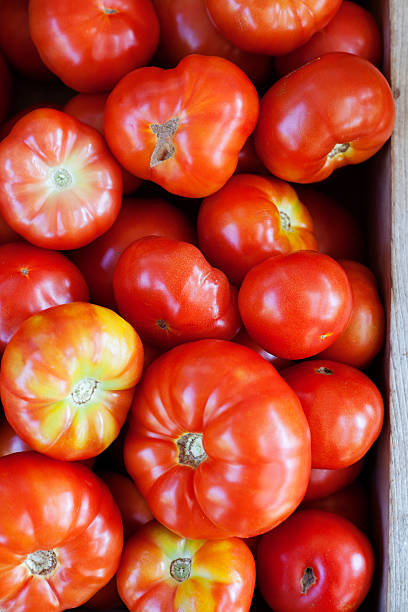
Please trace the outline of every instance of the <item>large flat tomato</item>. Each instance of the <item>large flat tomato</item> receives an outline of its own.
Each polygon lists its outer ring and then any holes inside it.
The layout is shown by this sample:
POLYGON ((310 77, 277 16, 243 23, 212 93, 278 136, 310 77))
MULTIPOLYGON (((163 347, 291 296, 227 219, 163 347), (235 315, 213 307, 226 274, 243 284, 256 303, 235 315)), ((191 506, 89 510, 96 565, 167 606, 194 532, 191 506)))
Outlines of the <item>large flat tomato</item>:
POLYGON ((369 158, 381 148, 391 135, 395 118, 395 109, 392 91, 384 76, 371 62, 358 56, 346 53, 329 53, 310 62, 276 82, 262 98, 259 121, 255 133, 255 145, 257 153, 271 173, 285 180, 303 183, 309 183, 323 180, 337 168, 349 164, 357 164, 369 158))
POLYGON ((53 109, 38 109, 27 114, 16 123, 11 132, 0 144, 0 211, 7 223, 18 233, 37 246, 54 249, 76 248, 90 242, 109 228, 119 213, 122 195, 122 181, 120 168, 108 150, 101 135, 93 128, 87 126, 69 115, 53 109))
POLYGON ((150 365, 137 388, 124 449, 126 466, 148 503, 154 516, 167 527, 184 537, 199 538, 249 537, 264 532, 280 523, 297 507, 305 493, 310 474, 310 443, 307 422, 297 398, 273 367, 252 350, 224 340, 203 340, 182 345, 167 352, 150 365))
POLYGON ((23 323, 6 347, 1 364, 1 396, 7 418, 20 437, 32 448, 56 458, 76 460, 95 456, 104 450, 117 436, 124 422, 132 400, 135 385, 140 377, 143 364, 143 349, 140 339, 131 326, 118 315, 109 309, 85 303, 75 302, 51 308, 32 316, 23 323))
POLYGON ((83 466, 54 460, 33 452, 24 452, 0 458, 0 540, 0 607, 6 612, 22 612, 42 610, 49 612, 60 612, 80 605, 109 581, 118 568, 123 542, 123 532, 120 514, 106 485, 87 468, 83 466))
POLYGON ((204 197, 218 190, 233 173, 237 164, 239 152, 255 126, 258 117, 259 103, 255 88, 244 72, 231 62, 222 58, 199 55, 189 55, 180 61, 176 68, 165 70, 155 67, 141 68, 126 75, 114 89, 108 99, 105 111, 105 135, 111 150, 123 166, 138 177, 156 182, 169 192, 188 197, 204 197))

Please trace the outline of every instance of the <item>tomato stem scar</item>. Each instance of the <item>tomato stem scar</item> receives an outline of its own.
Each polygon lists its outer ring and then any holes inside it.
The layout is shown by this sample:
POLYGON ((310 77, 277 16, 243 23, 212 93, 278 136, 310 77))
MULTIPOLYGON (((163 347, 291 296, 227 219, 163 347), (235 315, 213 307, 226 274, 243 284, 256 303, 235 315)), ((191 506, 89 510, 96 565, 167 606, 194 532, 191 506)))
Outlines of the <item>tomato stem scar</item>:
POLYGON ((312 586, 317 582, 317 579, 315 575, 314 576, 313 568, 309 567, 305 567, 304 573, 300 581, 301 585, 301 593, 303 594, 307 594, 307 592, 310 588, 312 586))
POLYGON ((204 434, 200 433, 189 433, 184 434, 176 441, 179 449, 179 463, 185 465, 195 468, 201 463, 207 459, 207 455, 204 449, 202 439, 204 434))
POLYGON ((315 370, 316 373, 327 375, 333 375, 334 373, 332 370, 326 367, 323 366, 316 369, 315 370))
POLYGON ((186 580, 190 577, 191 573, 191 569, 192 563, 191 558, 179 558, 171 562, 170 569, 170 573, 173 579, 174 579, 178 582, 182 582, 186 580))
POLYGON ((172 140, 179 126, 179 118, 172 118, 161 124, 156 123, 150 124, 150 129, 157 137, 157 141, 150 160, 150 167, 152 168, 164 161, 170 158, 174 157, 175 149, 172 140))
POLYGON ((54 550, 38 550, 34 552, 29 554, 28 554, 24 562, 28 568, 31 574, 36 575, 42 575, 40 576, 50 575, 57 566, 57 556, 54 550))
POLYGON ((53 174, 53 179, 54 185, 57 189, 62 190, 66 189, 66 188, 70 187, 73 181, 71 173, 67 169, 63 168, 57 168, 53 174))
POLYGON ((279 212, 281 223, 282 228, 286 231, 289 231, 291 228, 291 223, 290 216, 286 213, 283 211, 279 211, 279 212))
POLYGON ((81 405, 86 403, 91 400, 98 385, 98 381, 92 378, 87 377, 77 382, 73 387, 70 395, 72 399, 77 405, 81 405))
POLYGON ((327 157, 331 159, 332 158, 338 155, 346 152, 350 147, 350 143, 343 143, 341 144, 336 144, 330 152, 329 152, 327 157))

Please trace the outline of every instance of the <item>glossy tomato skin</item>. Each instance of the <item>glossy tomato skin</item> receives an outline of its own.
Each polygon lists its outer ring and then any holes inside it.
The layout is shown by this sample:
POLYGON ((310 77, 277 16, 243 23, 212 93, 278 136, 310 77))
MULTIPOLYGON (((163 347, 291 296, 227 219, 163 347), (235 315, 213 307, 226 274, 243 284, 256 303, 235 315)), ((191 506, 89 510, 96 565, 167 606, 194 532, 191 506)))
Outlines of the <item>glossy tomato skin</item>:
POLYGON ((364 464, 364 459, 362 459, 346 468, 332 470, 326 469, 320 469, 312 468, 308 488, 302 503, 309 501, 326 497, 352 483, 360 474, 364 464))
POLYGON ((183 610, 210 610, 214 612, 249 612, 255 585, 255 563, 252 555, 245 543, 237 537, 215 541, 187 539, 177 536, 154 520, 143 527, 126 543, 117 576, 118 590, 127 608, 132 611, 140 610, 176 612, 183 610))
POLYGON ((222 187, 235 170, 239 152, 255 126, 259 111, 258 96, 254 86, 242 70, 232 63, 222 58, 199 55, 191 55, 182 59, 176 68, 165 70, 155 67, 141 68, 126 75, 114 89, 108 99, 105 112, 105 133, 109 146, 121 164, 138 177, 156 182, 168 191, 181 196, 198 198, 207 196, 222 187))
POLYGON ((346 611, 355 612, 366 597, 372 581, 374 566, 374 557, 371 545, 366 536, 349 521, 336 514, 317 510, 304 510, 294 514, 282 525, 260 538, 257 551, 257 580, 262 593, 269 606, 276 612, 293 612, 313 610, 317 612, 341 612, 346 611))
POLYGON ((184 342, 206 338, 220 338, 230 340, 238 331, 241 324, 237 302, 237 291, 229 282, 224 273, 209 264, 199 249, 192 244, 157 236, 148 236, 134 242, 124 250, 114 270, 113 287, 118 310, 123 317, 133 325, 143 339, 159 347, 168 348, 184 342))
POLYGON ((351 316, 352 306, 352 297, 350 285, 346 274, 339 264, 325 254, 309 251, 298 251, 287 255, 279 255, 269 258, 252 268, 245 277, 240 289, 238 298, 241 317, 248 333, 263 348, 274 355, 291 360, 307 358, 319 352, 322 348, 330 345, 345 329, 351 316))
POLYGON ((109 228, 117 217, 121 206, 122 184, 120 169, 98 132, 66 114, 53 109, 38 109, 26 115, 17 122, 9 135, 0 144, 0 212, 8 224, 31 243, 44 248, 59 249, 77 248, 90 242, 109 228))
POLYGON ((364 374, 351 366, 323 359, 317 359, 296 364, 280 372, 282 376, 299 397, 311 431, 312 457, 312 467, 322 469, 337 469, 346 468, 360 460, 367 452, 378 437, 382 427, 384 412, 383 399, 376 385, 364 374))
POLYGON ((153 514, 162 524, 182 536, 192 538, 250 537, 266 531, 281 522, 297 507, 304 495, 310 475, 309 434, 306 420, 296 397, 272 366, 250 349, 223 340, 203 340, 182 345, 163 354, 147 369, 137 389, 131 413, 129 431, 125 441, 124 454, 127 469, 146 499, 153 514))
POLYGON ((271 256, 303 249, 317 250, 317 244, 313 231, 313 223, 310 215, 305 206, 300 202, 294 189, 288 184, 273 177, 265 177, 249 174, 240 174, 234 176, 216 193, 203 200, 199 210, 197 225, 199 245, 205 255, 211 263, 222 270, 236 286, 240 285, 246 273, 255 265, 271 256))
POLYGON ((2 307, 0 314, 0 354, 4 351, 6 345, 23 321, 33 314, 50 307, 76 301, 89 301, 89 291, 85 280, 78 268, 65 256, 57 252, 38 248, 23 242, 0 245, 0 299, 2 307))
POLYGON ((75 0, 59 0, 58 4, 52 0, 29 0, 29 26, 33 41, 43 61, 66 85, 80 92, 93 93, 110 91, 120 78, 135 68, 145 65, 149 62, 157 46, 159 38, 159 26, 156 14, 150 0, 110 0, 108 7, 97 0, 79 3, 75 0))
POLYGON ((211 18, 225 37, 241 49, 257 53, 264 53, 268 55, 281 55, 289 52, 303 44, 317 31, 323 28, 333 17, 340 6, 342 0, 308 0, 304 2, 287 2, 287 0, 227 0, 221 3, 217 0, 206 0, 207 8, 211 18))
POLYGON ((57 612, 80 605, 111 579, 118 567, 123 544, 123 533, 120 514, 105 484, 84 466, 54 460, 33 452, 24 452, 0 458, 0 487, 2 503, 0 511, 0 530, 2 542, 2 571, 0 577, 0 606, 7 612, 22 612, 28 610, 47 610, 57 612), (37 565, 31 556, 38 551, 45 551, 47 563, 42 566, 44 575, 37 573, 41 568, 41 554, 37 565))
POLYGON ((117 436, 124 422, 132 400, 135 384, 140 378, 143 365, 143 349, 140 339, 131 326, 113 311, 87 303, 76 302, 54 307, 33 315, 22 324, 6 347, 1 364, 1 396, 7 419, 22 439, 34 449, 56 458, 72 461, 92 457, 102 452, 117 436))
POLYGON ((380 64, 382 49, 382 42, 379 28, 372 13, 354 2, 344 0, 335 15, 324 28, 318 31, 304 44, 287 55, 280 56, 275 59, 275 68, 278 76, 282 76, 296 69, 310 61, 327 53, 334 52, 344 52, 354 54, 364 58, 376 65, 380 64))
POLYGON ((271 173, 284 180, 302 183, 310 183, 323 180, 337 168, 349 164, 357 164, 369 158, 381 148, 391 135, 395 119, 395 107, 392 92, 388 83, 380 71, 366 59, 347 53, 329 53, 310 62, 276 82, 262 98, 259 121, 255 133, 255 146, 257 154, 271 173))
POLYGON ((124 198, 120 212, 114 223, 108 231, 88 245, 82 248, 71 252, 70 256, 84 275, 90 289, 92 302, 114 309, 116 305, 113 290, 113 279, 114 269, 123 251, 134 241, 144 236, 155 235, 188 242, 196 242, 195 232, 192 223, 182 212, 169 202, 161 198, 138 198, 124 198))

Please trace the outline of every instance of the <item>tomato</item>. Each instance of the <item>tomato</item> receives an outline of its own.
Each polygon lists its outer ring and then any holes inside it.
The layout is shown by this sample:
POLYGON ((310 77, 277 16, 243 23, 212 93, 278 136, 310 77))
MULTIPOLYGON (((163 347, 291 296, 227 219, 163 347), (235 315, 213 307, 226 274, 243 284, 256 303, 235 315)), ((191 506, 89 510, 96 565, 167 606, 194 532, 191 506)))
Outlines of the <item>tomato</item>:
POLYGON ((270 55, 279 55, 287 53, 298 47, 308 40, 313 34, 323 28, 333 17, 340 6, 342 0, 306 0, 291 2, 284 0, 225 0, 221 2, 217 0, 206 0, 207 9, 212 20, 226 38, 238 47, 248 51, 270 55))
POLYGON ((253 340, 243 326, 238 333, 234 337, 232 341, 250 348, 256 352, 264 359, 269 362, 278 370, 279 370, 292 364, 292 361, 280 358, 270 353, 264 349, 253 340))
POLYGON ((147 64, 152 57, 159 41, 159 24, 153 7, 150 0, 112 0, 106 5, 98 0, 90 0, 80 3, 75 0, 29 0, 29 26, 33 41, 43 61, 66 85, 78 91, 92 93, 108 91, 126 74, 133 69, 147 64))
POLYGON ((313 231, 312 219, 305 206, 300 202, 294 189, 288 184, 272 177, 264 177, 248 174, 240 174, 234 176, 216 193, 204 199, 199 210, 197 225, 199 246, 210 262, 222 270, 236 286, 240 285, 246 273, 255 265, 271 256, 303 249, 317 250, 317 244, 313 231))
POLYGON ((0 211, 7 223, 18 233, 37 246, 54 249, 65 249, 76 248, 90 242, 109 228, 119 214, 122 192, 122 181, 119 167, 107 149, 103 140, 97 131, 62 112, 52 109, 38 109, 26 115, 17 122, 9 135, 0 144, 0 211))
POLYGON ((316 59, 276 82, 262 98, 259 121, 255 133, 255 145, 258 156, 271 173, 285 180, 303 183, 309 183, 323 180, 337 168, 349 164, 357 164, 369 158, 381 148, 391 135, 395 119, 395 107, 391 89, 382 73, 366 59, 346 53, 329 53, 316 59))
POLYGON ((122 252, 134 241, 144 236, 157 235, 187 242, 195 242, 195 232, 192 224, 186 216, 173 205, 161 198, 125 198, 118 216, 111 228, 101 236, 88 245, 72 252, 70 256, 77 265, 86 278, 91 294, 92 302, 115 309, 116 305, 113 290, 113 279, 114 269, 122 252))
POLYGON ((313 610, 315 612, 355 612, 366 597, 372 581, 374 568, 374 557, 372 548, 366 536, 348 520, 335 514, 318 510, 305 510, 296 513, 277 528, 260 538, 257 554, 257 580, 262 593, 269 606, 276 612, 296 612, 313 610))
POLYGON ((16 612, 28 610, 44 610, 56 612, 79 606, 111 579, 118 567, 123 543, 123 535, 120 514, 106 486, 87 467, 54 460, 33 452, 24 452, 0 458, 0 495, 2 502, 0 509, 1 564, 0 581, 0 607, 6 612, 16 612))
POLYGON ((308 421, 311 433, 312 461, 312 468, 335 470, 348 467, 361 459, 367 452, 378 437, 382 427, 384 412, 383 399, 376 385, 364 374, 352 366, 321 359, 317 359, 296 364, 281 371, 281 375, 295 392, 299 398, 308 421))
POLYGON ((274 355, 287 359, 300 359, 312 356, 335 341, 347 326, 352 310, 352 297, 350 285, 346 274, 339 264, 327 255, 311 251, 299 251, 286 255, 279 255, 269 258, 252 268, 246 276, 239 291, 239 308, 244 325, 250 336, 263 348, 274 355))
POLYGON ((354 54, 362 57, 377 65, 380 63, 382 51, 382 43, 380 30, 371 12, 353 2, 344 0, 336 13, 326 26, 318 31, 303 45, 297 48, 287 55, 281 56, 275 59, 275 66, 277 74, 281 76, 290 72, 318 57, 331 52, 344 52, 354 54))
POLYGON ((357 262, 340 260, 339 263, 345 271, 349 280, 353 297, 353 308, 349 324, 341 336, 329 347, 322 352, 319 357, 345 363, 358 368, 365 368, 379 352, 384 344, 385 336, 385 312, 378 293, 378 287, 375 277, 369 268, 357 262))
POLYGON ((50 307, 76 301, 88 301, 89 297, 88 287, 81 273, 69 259, 60 253, 43 249, 21 242, 5 244, 0 246, 0 300, 1 304, 0 319, 0 354, 4 351, 6 345, 23 321, 33 314, 50 307))
POLYGON ((127 469, 145 498, 154 516, 169 529, 187 538, 221 538, 233 536, 250 537, 266 531, 281 522, 297 507, 305 493, 310 474, 309 433, 306 419, 296 396, 271 365, 253 351, 237 344, 220 340, 203 340, 182 345, 163 354, 147 369, 137 389, 131 412, 129 431, 125 441, 124 454, 127 469))
POLYGON ((324 498, 352 483, 359 476, 364 464, 364 459, 363 459, 345 468, 339 469, 320 469, 312 468, 308 488, 302 503, 312 500, 324 498))
POLYGON ((235 170, 239 152, 255 126, 258 117, 259 103, 256 90, 246 75, 234 64, 221 58, 201 55, 190 55, 181 60, 176 68, 165 70, 155 67, 141 68, 130 73, 120 81, 108 98, 105 111, 105 135, 110 148, 123 166, 138 177, 158 183, 168 191, 186 197, 205 197, 222 187, 235 170))
POLYGON ((206 11, 205 0, 153 0, 153 4, 156 10, 160 24, 160 39, 157 56, 162 65, 173 67, 186 55, 196 53, 205 55, 222 57, 231 61, 238 65, 251 79, 256 84, 265 82, 270 75, 271 65, 271 57, 248 53, 231 44, 219 31, 213 24, 206 11))
POLYGON ((169 531, 154 520, 143 527, 126 543, 117 576, 118 590, 127 608, 133 612, 141 610, 175 612, 183 610, 210 610, 214 612, 249 612, 255 584, 255 563, 252 555, 247 546, 239 538, 231 538, 218 541, 195 540, 182 538, 169 531))
POLYGON ((1 396, 7 419, 18 434, 30 447, 58 459, 77 460, 95 456, 103 451, 116 437, 126 418, 132 399, 135 385, 140 377, 143 365, 143 349, 140 339, 130 325, 114 312, 104 308, 86 303, 75 302, 50 308, 28 318, 20 327, 6 347, 2 360, 0 382, 1 396))

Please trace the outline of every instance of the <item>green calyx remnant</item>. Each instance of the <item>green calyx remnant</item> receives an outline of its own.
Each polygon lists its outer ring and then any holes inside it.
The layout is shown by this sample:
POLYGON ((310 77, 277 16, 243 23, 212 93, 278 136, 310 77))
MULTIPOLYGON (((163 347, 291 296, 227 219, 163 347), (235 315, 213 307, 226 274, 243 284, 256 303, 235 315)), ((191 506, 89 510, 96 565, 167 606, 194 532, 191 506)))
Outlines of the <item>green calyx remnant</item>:
POLYGON ((170 568, 170 573, 173 579, 178 582, 182 582, 186 580, 190 577, 191 573, 191 569, 192 563, 191 558, 178 558, 171 563, 170 568))

